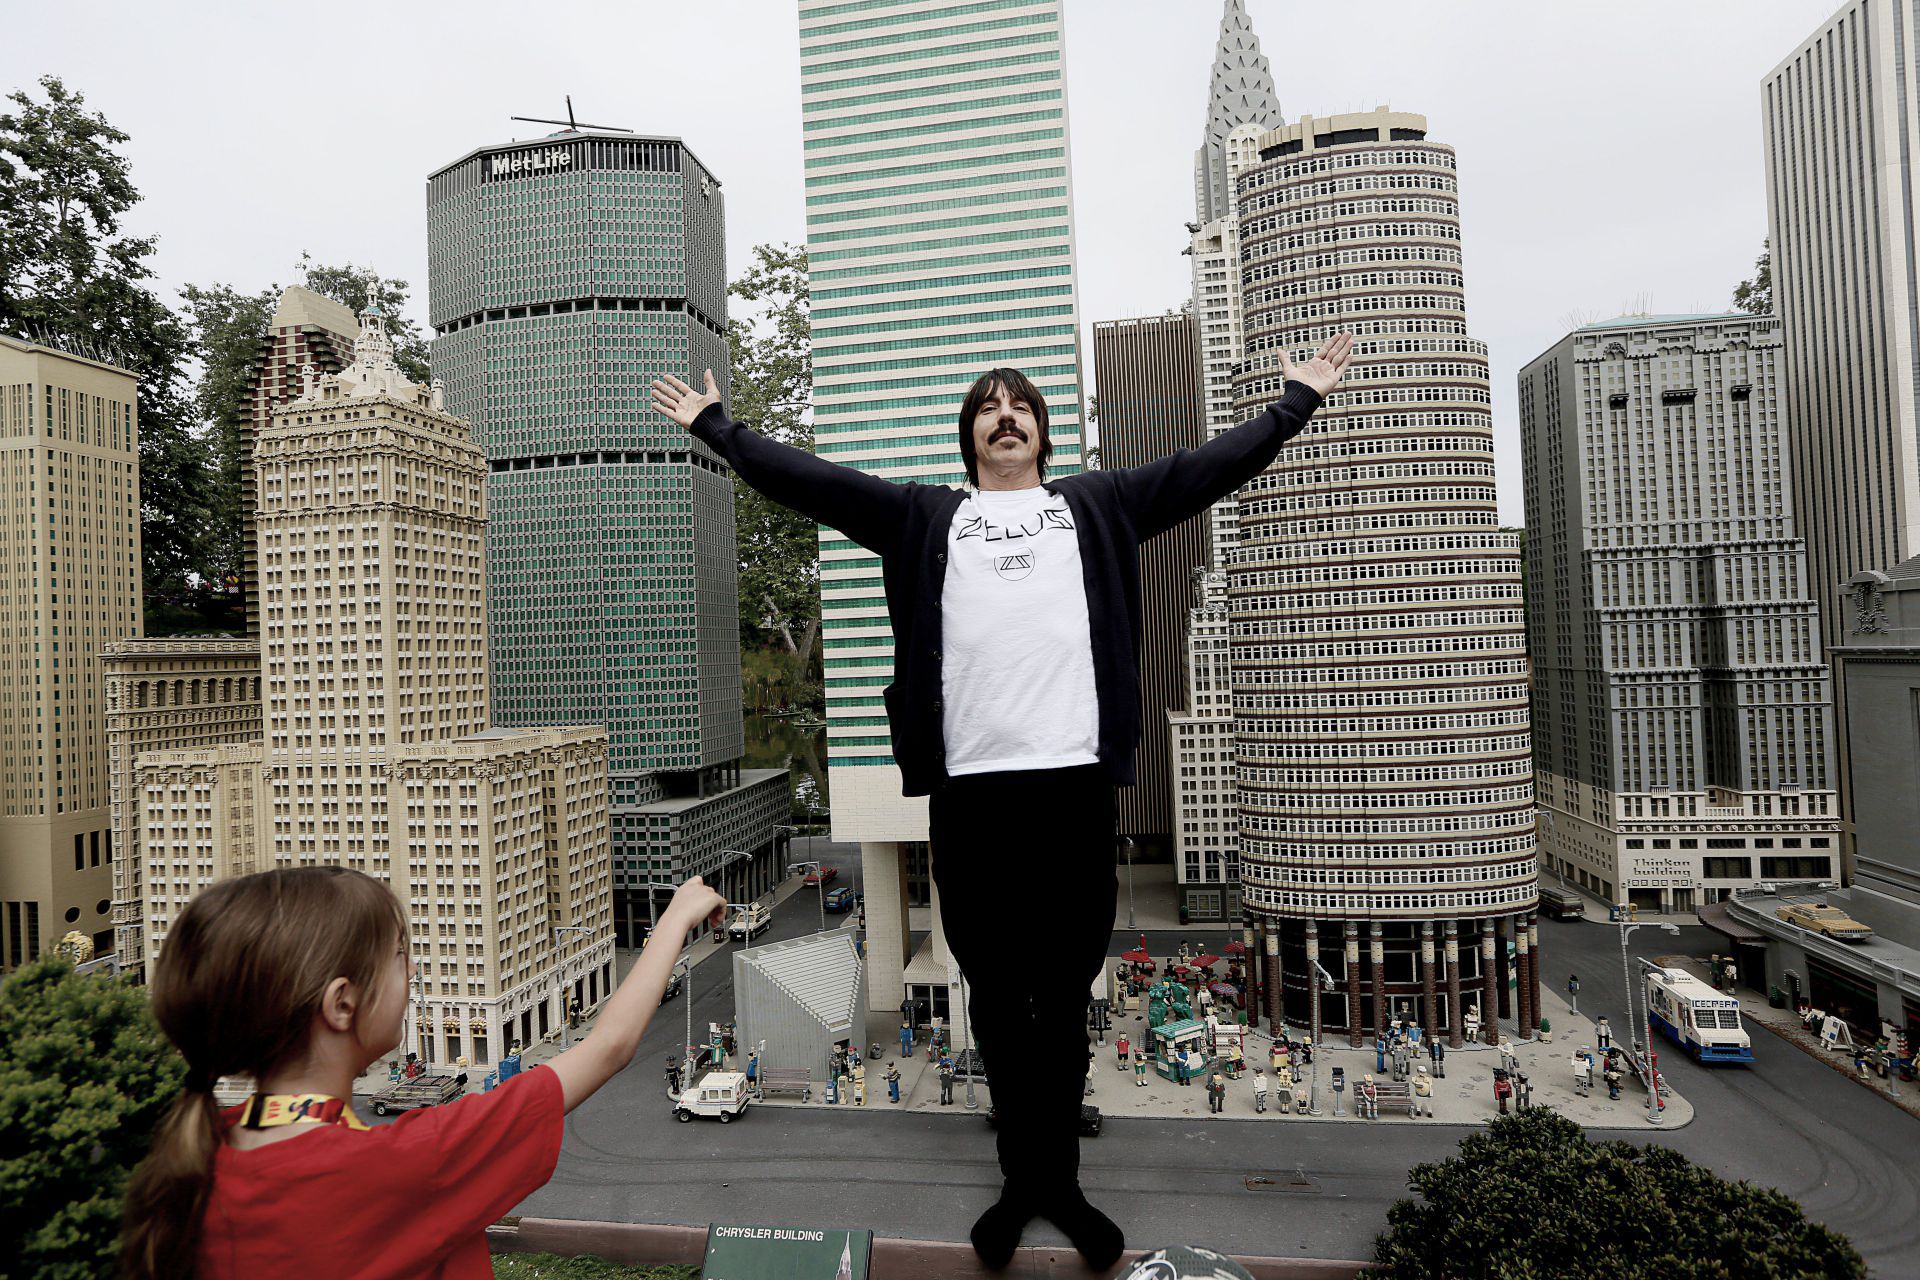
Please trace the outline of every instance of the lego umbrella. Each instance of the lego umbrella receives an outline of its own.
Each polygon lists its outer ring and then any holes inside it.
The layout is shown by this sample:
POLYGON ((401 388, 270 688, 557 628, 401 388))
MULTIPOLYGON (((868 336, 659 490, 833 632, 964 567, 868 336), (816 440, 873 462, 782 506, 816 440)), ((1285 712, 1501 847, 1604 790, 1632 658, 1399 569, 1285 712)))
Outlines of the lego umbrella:
POLYGON ((1247 949, 1244 943, 1238 940, 1234 940, 1229 942, 1223 949, 1224 953, 1229 956, 1245 953, 1247 949))
POLYGON ((1213 982, 1208 989, 1217 995, 1226 996, 1238 996, 1238 989, 1232 985, 1224 982, 1213 982))
POLYGON ((1198 956, 1193 962, 1194 966, 1203 969, 1208 968, 1220 961, 1219 956, 1208 953, 1198 956))
POLYGON ((1151 956, 1143 949, 1133 949, 1122 954, 1121 959, 1130 963, 1143 964, 1152 964, 1151 956))

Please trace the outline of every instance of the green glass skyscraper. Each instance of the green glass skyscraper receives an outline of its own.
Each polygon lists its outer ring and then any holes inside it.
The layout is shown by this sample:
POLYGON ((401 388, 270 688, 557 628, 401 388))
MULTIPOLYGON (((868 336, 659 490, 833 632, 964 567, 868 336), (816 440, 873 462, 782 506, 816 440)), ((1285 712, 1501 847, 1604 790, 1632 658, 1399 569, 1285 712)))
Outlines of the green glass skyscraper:
MULTIPOLYGON (((958 412, 966 390, 981 373, 998 366, 1020 367, 1040 388, 1049 406, 1053 476, 1082 468, 1081 382, 1061 0, 798 0, 805 190, 810 277, 816 452, 891 480, 960 485, 965 478, 957 443, 958 412)), ((869 994, 873 1008, 897 1006, 902 988, 946 1014, 948 970, 938 940, 919 957, 908 954, 909 883, 925 860, 926 800, 903 798, 881 696, 893 673, 893 645, 876 558, 831 529, 821 531, 820 556, 830 778, 835 838, 862 841, 869 930, 869 994)))
POLYGON ((773 872, 762 855, 749 866, 730 851, 765 852, 787 805, 781 771, 744 771, 732 479, 706 448, 650 409, 647 386, 658 375, 713 367, 724 387, 727 367, 724 203, 719 183, 678 139, 569 130, 540 140, 478 148, 428 178, 429 298, 434 370, 451 411, 470 420, 489 461, 487 557, 495 725, 604 724, 610 729, 616 912, 623 934, 649 911, 640 883, 725 870, 728 897, 765 888, 773 872))

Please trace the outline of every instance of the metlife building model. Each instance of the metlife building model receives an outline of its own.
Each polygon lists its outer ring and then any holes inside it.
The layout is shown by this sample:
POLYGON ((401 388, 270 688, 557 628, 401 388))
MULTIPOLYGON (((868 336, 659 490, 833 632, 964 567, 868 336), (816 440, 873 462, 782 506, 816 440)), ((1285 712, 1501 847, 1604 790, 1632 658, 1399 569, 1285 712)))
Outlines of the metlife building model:
POLYGON ((495 725, 604 724, 609 728, 617 928, 627 943, 651 912, 641 884, 699 873, 717 880, 725 855, 729 897, 769 886, 772 825, 786 816, 786 783, 779 771, 744 771, 732 477, 700 444, 650 408, 648 383, 663 374, 713 369, 727 390, 724 200, 719 183, 678 139, 570 130, 537 140, 478 148, 428 178, 429 292, 434 367, 450 411, 469 419, 487 459, 489 630, 495 725), (721 850, 752 852, 751 864, 721 850))

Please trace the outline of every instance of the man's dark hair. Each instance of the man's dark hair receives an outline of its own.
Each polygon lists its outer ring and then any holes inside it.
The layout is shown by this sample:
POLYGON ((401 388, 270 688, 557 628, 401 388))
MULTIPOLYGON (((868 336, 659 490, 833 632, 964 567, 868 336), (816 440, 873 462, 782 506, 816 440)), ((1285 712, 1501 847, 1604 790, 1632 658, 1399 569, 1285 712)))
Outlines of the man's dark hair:
POLYGON ((974 439, 974 424, 982 406, 996 395, 1003 386, 1013 400, 1025 402, 1032 411, 1039 434, 1038 475, 1044 479, 1052 450, 1048 426, 1048 409, 1040 392, 1024 374, 1013 368, 996 368, 982 375, 968 391, 960 411, 959 424, 959 446, 969 483, 978 489, 977 460, 974 439))

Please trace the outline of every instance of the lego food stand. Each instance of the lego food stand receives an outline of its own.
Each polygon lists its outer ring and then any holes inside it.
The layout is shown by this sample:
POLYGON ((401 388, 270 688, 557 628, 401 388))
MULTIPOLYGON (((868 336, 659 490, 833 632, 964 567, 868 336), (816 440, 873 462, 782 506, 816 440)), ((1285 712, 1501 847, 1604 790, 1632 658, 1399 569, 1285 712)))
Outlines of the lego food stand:
POLYGON ((1153 1053, 1156 1071, 1164 1080, 1178 1080, 1174 1055, 1184 1047, 1200 1057, 1200 1062, 1194 1065, 1190 1078, 1200 1078, 1206 1069, 1209 1056, 1207 1050, 1207 1025, 1199 1020, 1188 1019, 1166 1023, 1151 1029, 1153 1053))

